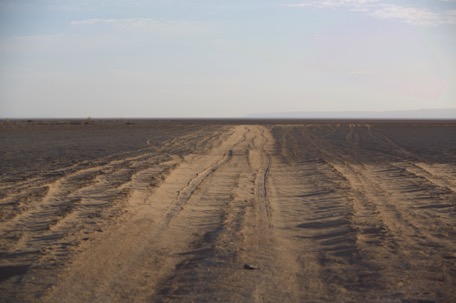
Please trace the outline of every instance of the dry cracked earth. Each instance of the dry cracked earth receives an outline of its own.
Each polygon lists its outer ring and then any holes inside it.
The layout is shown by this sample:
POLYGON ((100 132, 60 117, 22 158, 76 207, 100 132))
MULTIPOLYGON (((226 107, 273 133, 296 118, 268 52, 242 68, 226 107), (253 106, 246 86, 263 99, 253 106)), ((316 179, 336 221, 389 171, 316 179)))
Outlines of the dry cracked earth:
POLYGON ((456 302, 456 122, 415 122, 280 121, 275 122, 171 121, 100 121, 74 122, 4 121, 0 127, 0 302, 399 302, 403 303, 456 302))

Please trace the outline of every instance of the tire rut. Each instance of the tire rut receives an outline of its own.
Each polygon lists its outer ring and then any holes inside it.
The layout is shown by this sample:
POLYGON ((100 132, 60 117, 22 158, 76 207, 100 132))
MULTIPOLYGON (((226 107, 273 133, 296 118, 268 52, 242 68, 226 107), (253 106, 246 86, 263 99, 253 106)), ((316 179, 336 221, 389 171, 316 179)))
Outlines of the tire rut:
MULTIPOLYGON (((388 124, 359 122, 325 122, 264 125, 187 125, 189 130, 175 126, 149 137, 140 137, 146 147, 82 162, 68 162, 67 166, 22 175, 10 174, 0 181, 0 221, 0 302, 329 302, 453 302, 455 298, 456 256, 455 252, 456 184, 452 141, 435 141, 429 150, 421 137, 410 137, 415 131, 412 124, 397 131, 388 124)), ((430 137, 436 129, 422 128, 430 137)))
MULTIPOLYGON (((131 202, 132 193, 137 198, 141 192, 154 190, 178 164, 181 158, 173 156, 177 147, 167 146, 168 150, 163 149, 160 154, 150 153, 151 147, 124 154, 124 159, 118 159, 114 156, 65 168, 52 174, 53 177, 45 176, 27 180, 20 184, 17 190, 21 191, 19 195, 6 196, 2 201, 3 205, 11 203, 15 208, 19 200, 20 205, 24 205, 22 211, 16 212, 13 216, 5 217, 6 221, 0 226, 1 246, 0 256, 9 262, 5 265, 1 263, 1 268, 10 268, 11 276, 7 275, 8 283, 1 283, 0 288, 4 298, 0 300, 30 302, 43 295, 59 281, 58 273, 71 263, 74 255, 78 255, 90 243, 97 240, 103 233, 126 215, 126 208, 131 202), (35 276, 47 276, 46 279, 35 280, 35 276), (26 293, 19 290, 23 288, 30 290, 26 293), (12 288, 10 283, 19 285, 12 288), (33 298, 28 297, 33 294, 33 298)), ((204 150, 211 143, 207 140, 216 140, 212 135, 211 139, 204 138, 198 147, 204 150)), ((198 136, 204 136, 203 132, 186 137, 192 145, 198 136)), ((219 131, 212 131, 211 135, 219 134, 219 131)), ((189 145, 180 144, 179 148, 189 145)), ((176 152, 180 155, 180 149, 176 152)))
POLYGON ((454 221, 454 194, 440 176, 427 175, 408 162, 419 158, 413 154, 400 150, 401 156, 396 153, 397 146, 390 139, 371 135, 369 126, 350 124, 325 137, 319 136, 320 127, 295 127, 286 132, 276 129, 276 137, 282 140, 278 148, 284 153, 282 168, 272 172, 276 179, 277 195, 281 200, 284 234, 293 234, 295 246, 300 245, 305 253, 301 260, 302 271, 315 279, 311 282, 305 279, 306 300, 327 301, 336 299, 350 302, 368 298, 370 302, 383 302, 389 298, 406 301, 427 300, 432 301, 451 301, 455 294, 451 286, 454 282, 454 231, 449 227, 454 221), (407 162, 385 163, 384 159, 396 160, 406 157, 407 162), (336 258, 327 251, 335 248, 336 258), (297 228, 304 228, 305 234, 300 234, 297 228), (378 150, 369 148, 374 142, 378 150), (301 244, 295 238, 302 238, 301 244))
MULTIPOLYGON (((131 214, 127 222, 122 225, 121 229, 106 235, 92 251, 91 255, 101 254, 105 247, 116 247, 116 251, 109 262, 104 264, 103 269, 99 271, 98 276, 106 278, 105 282, 98 279, 91 283, 100 284, 100 288, 92 293, 86 293, 85 298, 89 300, 106 296, 107 301, 118 300, 125 295, 122 291, 126 288, 120 286, 121 281, 128 283, 137 279, 144 279, 144 274, 153 277, 148 284, 150 286, 149 295, 155 289, 154 285, 170 273, 179 258, 174 252, 169 256, 170 251, 177 251, 184 250, 194 236, 187 232, 193 228, 189 225, 182 229, 176 227, 191 207, 189 203, 194 205, 198 193, 202 191, 206 183, 213 179, 215 175, 230 162, 233 156, 233 149, 243 141, 242 136, 235 134, 218 148, 214 149, 210 155, 193 155, 187 158, 162 182, 161 186, 148 195, 142 196, 134 195, 131 204, 135 206, 129 209, 131 214), (129 238, 129 246, 134 249, 135 253, 129 255, 128 250, 117 247, 116 237, 129 238), (180 243, 168 244, 169 238, 174 238, 177 242, 180 237, 184 238, 180 243), (118 270, 115 265, 117 261, 122 264, 118 270), (109 295, 108 290, 117 289, 109 295), (151 264, 143 260, 150 260, 151 264), (213 163, 208 165, 208 160, 213 163), (126 282, 127 276, 130 282, 126 282)), ((61 293, 56 291, 49 295, 49 301, 53 302, 53 298, 59 298, 61 293)), ((90 266, 91 262, 96 262, 93 256, 88 256, 89 261, 85 261, 83 256, 81 262, 90 266)), ((69 294, 69 298, 80 293, 81 288, 69 294)), ((204 226, 198 226, 197 230, 204 230, 204 226)), ((145 292, 138 292, 143 296, 145 292)), ((64 290, 67 286, 61 286, 64 290)), ((131 298, 137 298, 133 294, 131 298)))

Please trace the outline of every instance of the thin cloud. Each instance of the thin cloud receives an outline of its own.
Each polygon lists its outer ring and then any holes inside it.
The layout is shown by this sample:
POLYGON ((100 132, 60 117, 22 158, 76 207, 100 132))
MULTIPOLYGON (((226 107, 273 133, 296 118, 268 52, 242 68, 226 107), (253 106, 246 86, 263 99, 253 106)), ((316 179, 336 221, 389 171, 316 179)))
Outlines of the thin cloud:
POLYGON ((438 11, 434 11, 428 8, 420 7, 403 6, 399 5, 382 3, 378 0, 327 0, 325 1, 310 1, 294 4, 287 4, 286 7, 303 8, 338 9, 348 9, 348 10, 361 12, 377 18, 395 20, 415 25, 428 25, 451 24, 456 24, 456 10, 438 11))
POLYGON ((379 1, 377 0, 327 0, 325 1, 311 1, 303 3, 291 4, 287 4, 284 6, 291 7, 299 7, 328 8, 333 9, 337 8, 341 8, 343 7, 352 9, 363 8, 367 5, 377 2, 379 1))
POLYGON ((420 8, 406 7, 396 5, 386 4, 370 12, 372 16, 384 19, 396 19, 408 23, 416 25, 433 25, 443 22, 442 16, 435 12, 433 12, 427 9, 420 8))

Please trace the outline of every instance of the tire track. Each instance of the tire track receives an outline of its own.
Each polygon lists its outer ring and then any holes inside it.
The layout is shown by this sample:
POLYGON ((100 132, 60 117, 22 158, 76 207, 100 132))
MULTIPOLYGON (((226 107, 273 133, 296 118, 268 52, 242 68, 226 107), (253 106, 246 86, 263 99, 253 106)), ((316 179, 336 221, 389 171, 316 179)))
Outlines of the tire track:
MULTIPOLYGON (((452 296, 452 290, 451 286, 454 282, 454 263, 451 252, 455 249, 453 240, 455 236, 454 232, 441 228, 450 225, 453 220, 439 211, 440 206, 444 208, 444 212, 454 213, 454 203, 456 196, 446 188, 441 187, 427 179, 411 172, 411 165, 404 162, 389 165, 381 164, 369 165, 365 163, 357 164, 346 161, 341 164, 339 160, 333 165, 350 183, 352 199, 353 198, 355 225, 359 231, 358 236, 358 245, 368 259, 375 263, 382 278, 388 285, 388 289, 402 295, 403 300, 411 301, 424 298, 431 300, 446 300, 440 289, 448 295, 452 296), (438 274, 429 274, 435 267, 443 270, 438 274), (364 231, 373 231, 374 239, 368 235, 364 231), (422 291, 430 288, 435 291, 431 292, 422 291), (395 272, 393 269, 401 269, 401 273, 395 272), (366 219, 362 218, 363 214, 367 214, 366 219), (420 253, 411 255, 413 251, 420 253), (403 292, 404 287, 409 291, 403 292), (431 262, 429 256, 434 258, 431 262)), ((363 155, 369 163, 380 163, 377 152, 363 155)), ((352 148, 356 158, 360 160, 358 144, 352 148)), ((331 153, 325 146, 325 154, 336 160, 338 156, 331 153)), ((418 158, 410 153, 402 151, 410 160, 418 158)), ((385 139, 382 141, 392 145, 391 151, 397 147, 389 140, 385 139)))
POLYGON ((405 168, 407 171, 419 177, 425 178, 430 182, 443 189, 446 188, 450 190, 454 193, 456 193, 456 171, 453 166, 442 164, 435 164, 435 165, 419 162, 417 163, 402 163, 401 167, 405 168))
MULTIPOLYGON (((306 252, 301 261, 302 271, 315 278, 311 283, 304 278, 305 286, 308 300, 325 301, 343 298, 349 302, 368 299, 372 302, 383 302, 393 297, 407 302, 419 300, 440 301, 449 301, 456 296, 453 289, 455 268, 454 259, 454 231, 450 227, 454 221, 454 194, 431 180, 416 175, 407 170, 411 165, 405 162, 384 165, 384 159, 398 159, 388 140, 379 141, 364 131, 357 136, 357 125, 339 129, 338 138, 346 131, 346 143, 334 139, 317 137, 310 126, 305 128, 295 128, 292 136, 283 136, 289 143, 281 143, 289 150, 301 150, 301 155, 295 152, 294 157, 305 162, 293 162, 271 173, 284 181, 277 181, 277 196, 283 200, 281 210, 285 233, 292 235, 296 246, 301 245, 306 252), (337 259, 327 253, 326 245, 336 248, 337 259), (380 149, 373 150, 367 147, 373 144, 382 144, 380 149), (305 235, 300 234, 296 227, 305 228, 305 235), (349 248, 347 255, 343 253, 342 247, 349 248), (302 238, 302 243, 297 242, 294 238, 302 238), (334 180, 334 185, 329 184, 328 180, 334 180), (318 156, 313 158, 309 154, 318 156)), ((408 159, 417 159, 413 154, 407 154, 408 159)))
MULTIPOLYGON (((189 125, 192 132, 176 127, 146 140, 146 148, 82 163, 73 163, 67 167, 18 180, 17 187, 2 181, 0 185, 5 191, 0 197, 1 216, 0 235, 0 302, 285 302, 452 302, 456 298, 455 183, 453 163, 426 159, 438 159, 438 154, 428 157, 402 134, 388 134, 389 127, 377 129, 377 124, 345 123, 325 123, 274 125, 223 125, 204 127, 189 125), (407 150, 396 144, 393 139, 407 146, 407 150)), ((432 148, 443 146, 445 154, 453 147, 445 142, 432 148)))
POLYGON ((278 236, 274 225, 273 212, 273 205, 281 202, 270 198, 270 182, 269 178, 272 158, 271 153, 273 146, 273 140, 268 131, 261 129, 260 134, 255 137, 254 144, 257 147, 249 152, 249 162, 256 174, 253 191, 255 204, 248 214, 245 222, 254 222, 253 226, 249 228, 245 227, 245 236, 242 247, 246 248, 241 255, 243 259, 247 261, 247 264, 253 264, 259 268, 257 272, 252 274, 255 278, 253 289, 250 291, 253 297, 245 302, 276 302, 284 300, 288 302, 300 302, 300 286, 297 279, 295 264, 296 255, 292 255, 287 251, 279 248, 283 242, 278 236))
MULTIPOLYGON (((107 229, 125 216, 129 204, 135 204, 131 200, 131 195, 135 199, 142 196, 141 192, 154 190, 178 164, 181 158, 172 156, 163 152, 157 155, 149 153, 151 148, 122 154, 129 155, 122 159, 111 156, 112 161, 101 159, 62 169, 62 173, 53 173, 57 178, 48 183, 39 178, 24 181, 18 190, 23 189, 21 203, 26 199, 31 199, 29 206, 11 217, 0 226, 1 244, 0 256, 9 263, 0 262, 0 268, 6 268, 10 273, 5 277, 6 281, 1 283, 0 289, 6 301, 32 302, 36 300, 27 296, 32 294, 36 297, 42 297, 47 290, 58 282, 57 272, 61 271, 74 255, 82 251, 87 244, 97 239, 107 229), (37 185, 44 189, 31 196, 29 188, 37 185), (37 275, 47 277, 46 279, 34 280, 37 275), (28 292, 21 292, 20 289, 28 289, 28 292)), ((195 136, 204 136, 203 132, 186 138, 192 142, 175 146, 167 146, 169 153, 174 153, 176 149, 185 147, 197 140, 195 136)), ((210 140, 206 138, 200 142, 199 148, 207 148, 210 140)), ((5 197, 7 199, 18 199, 18 195, 5 197)))
POLYGON ((230 148, 225 154, 222 159, 201 172, 197 173, 196 177, 190 180, 187 186, 186 186, 180 191, 176 201, 172 209, 169 210, 164 216, 164 224, 168 224, 178 215, 180 211, 191 197, 197 188, 210 176, 217 170, 222 166, 226 164, 231 160, 233 152, 230 148))
MULTIPOLYGON (((129 196, 130 190, 130 179, 136 175, 148 171, 145 166, 136 171, 129 168, 119 168, 106 174, 101 173, 102 169, 96 168, 89 169, 91 180, 84 179, 88 175, 84 172, 69 176, 54 185, 49 192, 37 206, 3 227, 2 234, 12 238, 11 247, 2 247, 6 258, 16 267, 21 266, 28 269, 15 280, 11 280, 12 283, 18 283, 29 290, 36 289, 35 295, 41 296, 47 288, 57 282, 57 276, 50 274, 62 268, 85 241, 90 241, 105 229, 117 217, 123 213, 122 209, 129 196), (49 278, 34 282, 35 275, 43 275, 46 271, 49 278)), ((5 297, 11 299, 18 296, 15 300, 25 302, 29 300, 23 294, 14 292, 12 293, 5 293, 5 297)), ((169 165, 153 167, 155 176, 165 173, 174 164, 169 165)), ((6 283, 1 286, 10 291, 20 288, 10 288, 6 283)))
POLYGON ((357 244, 358 231, 354 222, 354 213, 349 199, 344 194, 347 190, 344 180, 326 164, 317 162, 309 163, 302 165, 296 165, 283 164, 279 165, 271 172, 274 177, 275 193, 279 204, 276 208, 281 217, 278 223, 281 227, 283 238, 288 239, 290 249, 295 250, 295 254, 299 256, 297 265, 302 289, 301 293, 302 301, 327 301, 334 300, 350 302, 365 298, 373 298, 381 293, 382 283, 378 280, 375 264, 370 264, 360 250, 357 244), (348 295, 348 299, 340 300, 348 295))
MULTIPOLYGON (((132 286, 133 281, 139 282, 133 288, 143 285, 144 275, 148 276, 148 292, 140 291, 137 295, 144 300, 147 295, 151 296, 156 284, 171 272, 179 258, 174 253, 170 258, 167 251, 184 251, 195 236, 188 235, 191 225, 181 231, 175 227, 180 221, 183 214, 189 208, 188 204, 208 180, 230 161, 233 155, 232 149, 242 141, 241 131, 238 131, 220 147, 212 151, 210 155, 192 156, 182 162, 154 192, 145 197, 134 196, 133 206, 128 210, 131 214, 128 220, 116 230, 106 235, 91 249, 88 255, 84 254, 75 262, 80 263, 77 268, 73 268, 74 274, 70 274, 68 279, 55 291, 49 294, 48 301, 52 302, 63 295, 71 301, 82 295, 88 301, 101 297, 107 302, 120 300, 129 291, 131 298, 137 298, 126 285, 132 286), (90 280, 90 284, 99 285, 96 289, 91 288, 91 292, 85 291, 85 287, 73 289, 69 293, 65 289, 77 279, 82 270, 92 272, 96 259, 104 253, 107 247, 113 248, 113 252, 109 259, 103 262, 101 268, 96 265, 97 277, 90 280), (128 247, 119 247, 116 240, 120 238, 127 239, 128 247), (176 243, 169 243, 170 238, 175 239, 176 243), (115 264, 121 264, 119 268, 115 264), (140 203, 139 198, 144 202, 140 203)), ((201 226, 197 228, 204 230, 201 226)))
POLYGON ((299 302, 295 290, 299 287, 289 261, 297 257, 276 249, 279 242, 274 231, 269 195, 269 174, 271 159, 267 150, 272 143, 263 129, 256 127, 238 127, 227 141, 207 155, 189 157, 175 169, 158 189, 145 199, 145 203, 135 203, 136 208, 131 208, 131 217, 118 229, 104 236, 99 242, 74 262, 74 267, 66 274, 68 278, 47 296, 47 303, 63 299, 73 301, 89 301, 95 299, 100 302, 122 301, 126 299, 134 301, 170 302, 186 300, 201 302, 215 301, 258 302, 278 301, 285 298, 292 302, 299 302), (75 288, 74 281, 82 275, 89 278, 94 266, 108 246, 113 253, 96 268, 97 276, 75 288), (258 269, 249 272, 242 268, 245 263, 254 264, 258 269), (118 245, 116 240, 119 236, 124 241, 123 247, 118 245), (87 283, 97 286, 87 288, 87 283))
MULTIPOLYGON (((445 226, 450 226, 453 219, 437 211, 425 212, 420 208, 416 208, 417 203, 420 199, 409 195, 403 188, 403 184, 408 184, 410 176, 405 176, 396 169, 389 167, 373 167, 359 167, 350 169, 338 167, 344 176, 351 182, 353 187, 359 189, 355 194, 355 199, 364 199, 378 211, 368 218, 369 222, 381 220, 384 232, 381 247, 369 253, 369 258, 382 266, 381 272, 383 277, 387 278, 390 291, 400 293, 405 289, 409 290, 403 294, 403 300, 414 300, 426 298, 430 300, 446 300, 445 297, 454 295, 452 286, 455 282, 454 277, 455 263, 453 259, 455 233, 445 229, 445 226), (433 273, 435 268, 440 268, 440 273, 433 273), (425 291, 433 288, 433 292, 425 291)), ((415 193, 424 191, 414 184, 412 189, 415 193)), ((361 245, 369 248, 369 243, 365 242, 361 245)), ((435 197, 428 201, 434 203, 435 197)), ((377 238, 378 233, 374 233, 377 238)))
POLYGON ((160 291, 153 296, 153 302, 171 302, 185 300, 199 302, 225 301, 234 302, 276 302, 284 299, 290 302, 299 302, 296 290, 298 286, 288 258, 288 253, 276 249, 278 243, 272 223, 271 210, 268 194, 268 177, 270 166, 270 156, 266 149, 270 143, 265 130, 248 127, 244 135, 242 143, 233 148, 233 155, 228 165, 222 167, 209 177, 190 199, 187 205, 175 222, 177 229, 173 237, 186 238, 175 234, 204 234, 200 240, 195 239, 187 251, 182 253, 186 258, 176 265, 175 269, 159 286, 160 291), (252 264, 255 269, 251 271, 243 269, 243 264, 252 264))
MULTIPOLYGON (((172 224, 169 231, 165 231, 162 236, 168 238, 172 237, 168 233, 172 233, 173 238, 181 239, 189 246, 181 246, 173 249, 178 261, 172 271, 158 282, 157 292, 151 296, 153 302, 169 302, 186 300, 198 302, 206 302, 215 297, 222 298, 229 295, 228 283, 223 283, 224 277, 236 265, 236 252, 230 242, 221 241, 228 229, 235 228, 233 224, 239 218, 233 218, 228 210, 233 208, 233 204, 237 202, 233 194, 241 185, 242 167, 238 166, 237 156, 233 156, 227 163, 205 179, 198 189, 192 195, 184 208, 172 224)), ((237 213, 242 216, 242 211, 237 213)))

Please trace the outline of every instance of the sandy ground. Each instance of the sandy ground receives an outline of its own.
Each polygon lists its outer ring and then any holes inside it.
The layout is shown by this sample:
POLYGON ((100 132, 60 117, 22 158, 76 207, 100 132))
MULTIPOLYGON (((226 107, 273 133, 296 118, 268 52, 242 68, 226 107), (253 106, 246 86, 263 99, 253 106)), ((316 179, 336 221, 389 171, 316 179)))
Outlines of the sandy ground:
POLYGON ((0 207, 0 302, 405 302, 456 302, 456 123, 332 123, 264 124, 218 123, 120 123, 95 121, 94 125, 29 125, 37 122, 4 123, 0 129, 2 165, 0 207))

